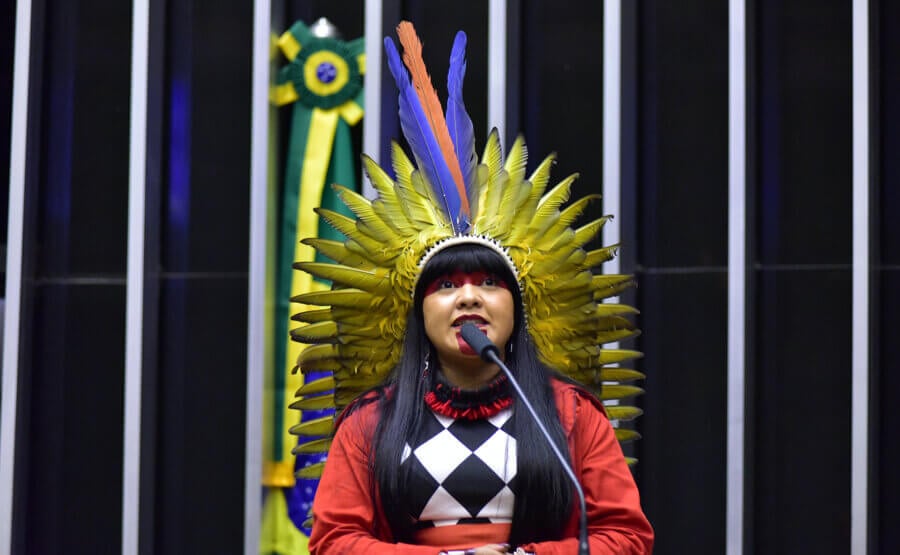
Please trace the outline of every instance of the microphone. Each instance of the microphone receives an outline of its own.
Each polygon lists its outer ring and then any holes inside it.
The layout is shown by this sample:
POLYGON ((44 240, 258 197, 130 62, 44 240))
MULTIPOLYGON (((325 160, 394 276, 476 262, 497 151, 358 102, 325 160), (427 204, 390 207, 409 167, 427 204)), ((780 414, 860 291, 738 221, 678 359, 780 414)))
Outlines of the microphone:
POLYGON ((483 360, 497 364, 504 372, 515 390, 518 396, 535 422, 574 486, 577 493, 580 505, 579 532, 579 555, 589 555, 590 550, 587 538, 587 526, 586 503, 582 487, 573 470, 538 416, 531 403, 525 395, 517 381, 509 369, 499 357, 499 349, 490 340, 474 323, 466 321, 461 328, 461 336, 466 342, 483 360))

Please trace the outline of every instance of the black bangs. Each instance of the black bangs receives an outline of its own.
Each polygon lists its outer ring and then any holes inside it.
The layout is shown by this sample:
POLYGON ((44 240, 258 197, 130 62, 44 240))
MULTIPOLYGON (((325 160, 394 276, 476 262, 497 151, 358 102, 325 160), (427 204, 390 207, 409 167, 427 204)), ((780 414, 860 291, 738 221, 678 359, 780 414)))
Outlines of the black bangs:
POLYGON ((415 298, 418 303, 424 295, 424 289, 438 277, 456 271, 470 272, 479 271, 484 271, 494 275, 504 281, 510 290, 518 290, 518 284, 513 273, 508 264, 501 255, 486 247, 475 244, 461 244, 443 249, 430 259, 420 275, 416 287, 415 298))

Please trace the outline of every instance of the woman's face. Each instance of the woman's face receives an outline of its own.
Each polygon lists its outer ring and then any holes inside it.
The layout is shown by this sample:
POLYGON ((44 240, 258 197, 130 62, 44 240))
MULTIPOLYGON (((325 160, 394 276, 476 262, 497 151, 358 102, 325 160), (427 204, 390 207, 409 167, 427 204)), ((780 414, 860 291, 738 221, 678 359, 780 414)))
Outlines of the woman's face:
POLYGON ((424 330, 434 346, 443 365, 470 365, 480 360, 478 356, 461 337, 460 330, 464 322, 471 321, 479 327, 498 348, 502 354, 514 328, 514 300, 507 284, 490 274, 482 271, 467 273, 459 271, 440 276, 427 287, 423 301, 424 330))

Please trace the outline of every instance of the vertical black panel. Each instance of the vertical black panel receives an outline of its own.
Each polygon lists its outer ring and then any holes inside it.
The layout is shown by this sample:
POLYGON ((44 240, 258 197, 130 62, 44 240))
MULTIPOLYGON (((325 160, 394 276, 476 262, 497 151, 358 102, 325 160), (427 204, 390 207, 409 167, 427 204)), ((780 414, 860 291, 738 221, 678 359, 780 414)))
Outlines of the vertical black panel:
POLYGON ((897 124, 900 119, 900 38, 895 25, 900 19, 900 5, 894 2, 880 2, 878 19, 873 27, 877 34, 878 41, 874 55, 876 60, 875 68, 876 118, 873 124, 878 134, 872 144, 878 154, 878 163, 873 169, 879 178, 880 185, 876 193, 877 199, 874 215, 881 230, 877 235, 880 246, 878 257, 881 264, 895 269, 900 267, 900 220, 897 216, 900 209, 900 159, 896 154, 900 145, 900 128, 897 124))
POLYGON ((759 80, 761 88, 759 96, 759 149, 762 165, 759 195, 759 258, 763 264, 847 264, 850 258, 851 230, 851 157, 850 4, 839 0, 784 3, 773 0, 760 0, 759 80))
POLYGON ((849 2, 780 2, 764 0, 755 4, 757 77, 755 150, 758 154, 754 200, 755 288, 754 366, 749 371, 754 384, 749 459, 753 469, 752 488, 747 494, 752 511, 747 515, 753 552, 848 552, 850 535, 851 246, 851 11, 849 2))
POLYGON ((212 275, 208 277, 189 276, 182 278, 170 277, 163 280, 160 293, 160 320, 166 323, 161 332, 159 388, 160 392, 157 479, 156 548, 158 553, 234 553, 243 542, 244 472, 246 333, 247 310, 245 277, 212 275))
POLYGON ((146 154, 144 224, 144 276, 142 338, 140 461, 138 549, 142 553, 155 553, 155 519, 157 472, 155 463, 157 455, 159 355, 157 351, 159 328, 159 315, 161 200, 165 153, 164 135, 166 112, 165 61, 166 33, 166 5, 161 2, 151 2, 149 8, 147 76, 146 154))
POLYGON ((214 3, 190 1, 168 3, 166 17, 166 60, 164 72, 164 123, 162 141, 166 154, 162 162, 159 261, 159 304, 155 510, 153 543, 157 553, 233 552, 243 541, 246 390, 247 286, 249 216, 251 78, 253 3, 230 1, 214 3))
POLYGON ((636 470, 640 480, 643 506, 656 532, 655 554, 723 553, 725 542, 725 439, 726 431, 725 346, 723 331, 726 327, 727 273, 720 271, 697 273, 654 273, 641 275, 638 297, 642 311, 641 324, 644 331, 640 345, 646 356, 642 366, 647 375, 643 405, 646 411, 639 424, 644 438, 637 443, 639 461, 636 470))
POLYGON ((237 1, 233 7, 222 3, 213 8, 201 2, 184 2, 170 10, 169 152, 169 189, 164 208, 168 220, 163 243, 163 257, 166 270, 200 272, 230 271, 246 272, 248 251, 249 148, 250 140, 250 75, 252 20, 252 6, 237 1))
POLYGON ((13 553, 114 552, 121 545, 122 419, 123 404, 126 225, 127 208, 131 14, 130 3, 107 5, 99 1, 33 3, 31 88, 23 270, 23 294, 19 373, 21 378, 16 467, 15 533, 13 553))
POLYGON ((900 366, 900 341, 895 340, 900 329, 900 267, 880 271, 880 306, 875 320, 880 332, 880 348, 873 358, 876 362, 878 388, 874 392, 873 398, 877 411, 872 421, 872 433, 869 440, 875 443, 872 452, 876 454, 873 466, 876 474, 871 484, 874 501, 871 516, 876 524, 876 534, 870 542, 874 553, 895 553, 900 551, 900 531, 894 523, 900 515, 900 475, 897 471, 900 460, 900 444, 897 440, 897 432, 900 422, 896 408, 900 402, 900 374, 896 371, 900 366))
POLYGON ((874 553, 900 553, 900 531, 895 524, 900 518, 900 478, 896 470, 900 465, 900 443, 896 439, 900 423, 900 415, 895 407, 900 405, 900 343, 896 338, 900 329, 900 217, 900 160, 896 154, 900 146, 900 96, 900 36, 897 32, 897 23, 900 19, 900 6, 897 2, 882 1, 872 3, 874 15, 871 25, 876 39, 872 47, 875 62, 873 66, 875 98, 873 125, 876 133, 872 142, 877 162, 873 167, 878 185, 874 192, 875 206, 873 213, 874 226, 869 230, 879 246, 875 254, 875 277, 877 295, 871 305, 876 339, 873 360, 876 374, 872 398, 873 410, 871 439, 874 455, 871 516, 875 524, 870 543, 874 553))
MULTIPOLYGON (((530 152, 529 171, 538 165, 545 157, 554 152, 558 155, 551 182, 555 183, 571 173, 579 172, 580 176, 573 186, 573 198, 602 191, 603 153, 603 2, 583 1, 556 3, 529 0, 522 2, 519 67, 521 82, 519 120, 530 152)), ((602 215, 601 203, 595 203, 586 210, 586 218, 602 215)), ((505 144, 510 144, 515 137, 508 137, 505 144)))
POLYGON ((850 272, 846 270, 821 271, 797 269, 793 270, 762 270, 757 278, 758 297, 760 305, 757 391, 754 448, 750 456, 755 458, 755 552, 799 553, 803 552, 832 553, 849 551, 850 489, 850 392, 849 381, 850 272))
POLYGON ((35 291, 35 349, 32 361, 31 436, 31 467, 28 485, 29 522, 26 553, 47 553, 74 551, 88 553, 114 552, 121 547, 122 410, 124 345, 125 303, 124 282, 113 284, 79 285, 64 282, 39 286, 35 291))
POLYGON ((641 190, 638 201, 642 219, 640 225, 640 262, 649 267, 722 266, 726 264, 727 217, 728 103, 728 63, 727 6, 720 2, 696 0, 688 3, 647 2, 641 16, 640 124, 639 179, 641 190))
POLYGON ((46 206, 40 227, 42 247, 39 262, 47 276, 63 276, 72 274, 121 273, 125 267, 127 218, 128 116, 130 97, 130 8, 127 4, 110 10, 103 2, 82 0, 75 2, 48 3, 47 61, 45 65, 44 116, 48 119, 42 139, 44 152, 50 157, 46 166, 46 206))
POLYGON ((725 549, 727 321, 727 288, 728 24, 727 3, 704 0, 686 2, 644 2, 627 17, 636 18, 637 59, 632 61, 639 98, 623 102, 636 112, 637 133, 634 144, 636 168, 625 171, 637 182, 636 192, 622 192, 636 212, 637 256, 633 255, 638 277, 637 304, 642 312, 639 323, 643 333, 637 345, 646 355, 639 365, 647 375, 641 428, 644 438, 637 443, 638 469, 644 506, 657 532, 656 553, 722 553, 725 549))

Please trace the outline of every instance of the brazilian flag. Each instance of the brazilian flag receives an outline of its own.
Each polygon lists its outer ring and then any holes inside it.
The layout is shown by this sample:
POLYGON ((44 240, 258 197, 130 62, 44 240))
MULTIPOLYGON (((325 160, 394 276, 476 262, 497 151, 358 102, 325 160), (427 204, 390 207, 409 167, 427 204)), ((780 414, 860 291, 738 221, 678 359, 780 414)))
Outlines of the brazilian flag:
MULTIPOLYGON (((362 75, 365 71, 364 42, 362 38, 347 42, 313 35, 305 24, 297 22, 276 41, 288 62, 279 72, 271 100, 277 106, 292 105, 293 111, 284 183, 281 195, 278 240, 275 266, 273 353, 273 367, 266 381, 266 418, 268 422, 264 444, 264 502, 260 546, 260 553, 294 554, 307 553, 308 529, 305 524, 317 483, 315 478, 295 478, 295 470, 322 461, 309 459, 310 455, 292 455, 297 440, 288 430, 300 422, 299 412, 289 409, 294 393, 303 383, 303 375, 291 373, 303 345, 290 341, 289 332, 297 324, 290 321, 290 298, 300 294, 330 287, 304 273, 291 271, 295 261, 313 261, 316 255, 312 248, 300 243, 302 238, 313 237, 343 240, 339 233, 327 226, 321 227, 313 209, 319 206, 350 215, 328 185, 337 183, 356 191, 356 167, 349 127, 358 123, 363 115, 362 75)), ((305 419, 326 416, 327 412, 304 414, 305 419)))

